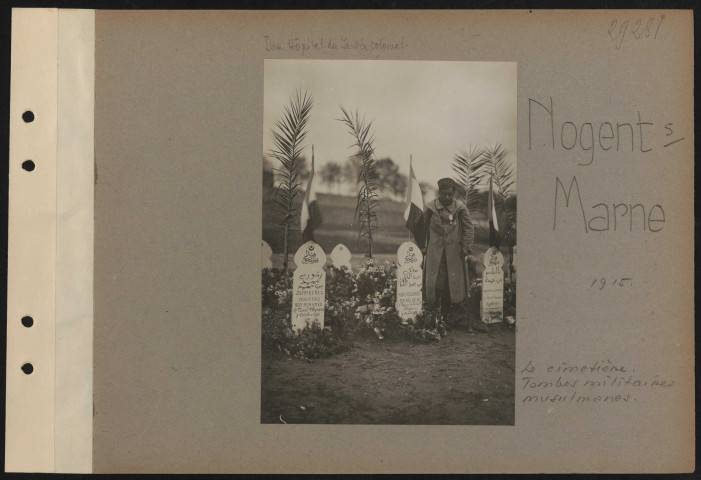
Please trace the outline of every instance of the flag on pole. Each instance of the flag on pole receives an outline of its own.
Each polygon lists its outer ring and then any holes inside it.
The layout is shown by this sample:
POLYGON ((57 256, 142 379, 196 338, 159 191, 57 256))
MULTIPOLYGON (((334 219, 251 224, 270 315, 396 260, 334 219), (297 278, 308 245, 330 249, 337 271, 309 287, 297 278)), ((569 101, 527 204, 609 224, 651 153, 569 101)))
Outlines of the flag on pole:
POLYGON ((424 205, 421 191, 413 169, 412 161, 410 158, 410 174, 408 196, 408 205, 404 213, 404 218, 406 222, 406 227, 412 234, 416 243, 421 248, 425 247, 425 242, 424 205))
POLYGON ((490 236, 489 234, 490 242, 490 246, 495 246, 499 248, 499 233, 498 221, 495 206, 493 194, 493 174, 490 178, 489 190, 488 203, 488 213, 490 236))
POLYGON ((311 170, 301 210, 301 224, 302 238, 303 242, 311 241, 315 241, 314 234, 314 229, 320 225, 322 220, 316 196, 315 186, 313 182, 314 176, 314 148, 312 145, 312 151, 311 170))

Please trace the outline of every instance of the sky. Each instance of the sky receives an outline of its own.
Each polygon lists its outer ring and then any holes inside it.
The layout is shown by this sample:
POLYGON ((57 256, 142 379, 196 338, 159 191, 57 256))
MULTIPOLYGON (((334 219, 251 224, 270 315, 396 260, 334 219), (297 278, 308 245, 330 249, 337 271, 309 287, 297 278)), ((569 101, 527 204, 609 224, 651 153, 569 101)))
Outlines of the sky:
POLYGON ((296 89, 305 89, 314 97, 304 155, 311 158, 311 147, 314 143, 316 170, 329 160, 343 163, 354 153, 353 138, 341 122, 341 106, 360 113, 368 121, 372 120, 376 159, 391 157, 400 167, 400 171, 408 175, 410 154, 417 179, 434 184, 441 177, 452 175, 449 162, 456 153, 469 147, 500 143, 507 149, 509 161, 516 163, 516 93, 516 62, 456 62, 345 60, 265 60, 264 97, 264 154, 273 148, 271 131, 296 89))

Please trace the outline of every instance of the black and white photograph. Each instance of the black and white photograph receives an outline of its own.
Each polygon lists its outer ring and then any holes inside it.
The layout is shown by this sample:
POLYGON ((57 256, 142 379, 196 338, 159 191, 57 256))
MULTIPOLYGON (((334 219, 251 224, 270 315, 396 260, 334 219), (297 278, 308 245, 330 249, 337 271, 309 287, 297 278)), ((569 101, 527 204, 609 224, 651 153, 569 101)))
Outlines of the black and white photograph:
POLYGON ((516 62, 387 61, 383 60, 265 60, 262 162, 262 323, 261 424, 350 424, 514 425, 517 250, 516 62))

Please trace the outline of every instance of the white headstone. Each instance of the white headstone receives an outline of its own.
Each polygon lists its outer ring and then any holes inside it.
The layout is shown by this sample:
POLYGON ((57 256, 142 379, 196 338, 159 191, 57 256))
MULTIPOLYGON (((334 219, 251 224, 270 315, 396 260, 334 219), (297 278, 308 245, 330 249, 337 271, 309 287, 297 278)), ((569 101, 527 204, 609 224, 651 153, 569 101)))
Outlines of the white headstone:
POLYGON ((503 320, 504 276, 502 268, 504 261, 503 255, 496 247, 490 247, 484 254, 483 262, 484 266, 482 282, 482 296, 481 315, 483 323, 497 323, 503 320))
POLYGON ((271 258, 273 253, 271 247, 263 239, 262 243, 262 247, 261 258, 262 269, 268 268, 272 268, 272 262, 271 258))
POLYGON ((399 315, 404 321, 415 318, 422 310, 422 266, 423 256, 418 246, 411 242, 406 242, 399 246, 397 254, 397 268, 396 272, 397 278, 396 309, 399 315))
POLYGON ((293 296, 291 318, 292 328, 299 330, 316 322, 322 329, 324 325, 325 291, 325 280, 326 274, 322 267, 326 264, 326 256, 321 247, 314 242, 310 241, 301 246, 295 254, 294 261, 297 267, 293 276, 293 296))
POLYGON ((339 244, 331 251, 330 258, 334 267, 339 268, 345 266, 348 270, 352 270, 351 263, 351 253, 347 247, 343 244, 339 244))

